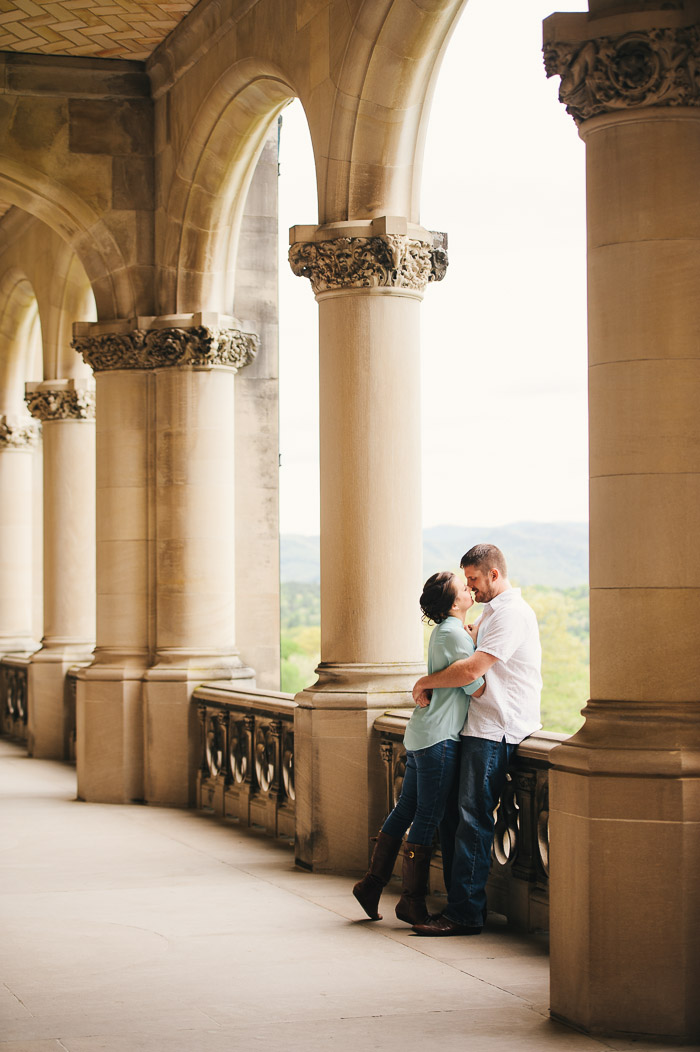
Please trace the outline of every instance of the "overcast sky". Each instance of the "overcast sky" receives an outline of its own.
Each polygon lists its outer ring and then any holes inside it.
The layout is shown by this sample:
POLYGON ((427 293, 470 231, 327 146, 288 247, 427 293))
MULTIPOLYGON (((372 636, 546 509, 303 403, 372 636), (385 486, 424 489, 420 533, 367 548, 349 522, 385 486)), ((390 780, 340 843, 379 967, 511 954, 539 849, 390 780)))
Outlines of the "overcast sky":
MULTIPOLYGON (((584 148, 573 122, 557 99, 559 78, 545 79, 541 51, 541 21, 556 7, 551 0, 470 0, 445 54, 432 108, 423 173, 421 220, 426 227, 448 232, 450 265, 443 283, 429 285, 422 306, 423 525, 498 525, 518 521, 586 521, 588 514, 586 364, 584 148)), ((286 261, 288 227, 318 221, 310 140, 301 106, 298 102, 284 111, 280 163, 280 314, 281 532, 313 534, 319 533, 317 307, 308 282, 293 276, 286 261)), ((560 5, 566 10, 586 10, 586 5, 576 0, 560 5)))

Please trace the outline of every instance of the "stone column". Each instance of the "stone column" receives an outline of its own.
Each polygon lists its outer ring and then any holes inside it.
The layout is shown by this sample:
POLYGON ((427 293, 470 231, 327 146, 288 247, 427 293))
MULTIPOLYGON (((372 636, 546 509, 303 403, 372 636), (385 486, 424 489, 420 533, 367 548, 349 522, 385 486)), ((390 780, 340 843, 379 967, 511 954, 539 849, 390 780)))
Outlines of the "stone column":
POLYGON ((586 15, 553 16, 545 22, 546 73, 562 76, 560 97, 578 124, 587 149, 591 516, 591 696, 583 729, 551 754, 551 1008, 554 1015, 589 1031, 655 1034, 687 1039, 700 1036, 700 880, 700 557, 697 540, 700 530, 700 307, 696 293, 700 277, 700 214, 697 204, 697 176, 700 166, 699 27, 683 25, 684 12, 667 10, 589 21, 586 15))
POLYGON ((39 437, 39 426, 28 417, 2 415, 0 422, 0 655, 12 652, 29 653, 39 647, 32 634, 33 609, 33 473, 33 456, 39 437))
POLYGON ((373 721, 380 710, 409 704, 412 685, 423 671, 421 626, 418 602, 422 580, 419 306, 427 282, 443 276, 446 264, 443 238, 395 217, 319 228, 292 228, 290 261, 295 274, 310 277, 320 312, 321 654, 317 683, 299 694, 295 730, 297 805, 296 859, 304 866, 319 870, 365 868, 370 837, 383 819, 383 773, 379 748, 372 735, 373 721))
POLYGON ((86 781, 104 765, 104 720, 112 721, 114 792, 124 794, 127 783, 149 803, 185 806, 192 803, 198 754, 198 731, 190 700, 193 688, 204 679, 237 678, 254 685, 253 672, 242 665, 235 646, 233 379, 236 369, 248 363, 256 348, 256 337, 241 333, 234 318, 201 314, 143 319, 124 324, 124 333, 105 332, 100 324, 76 328, 76 346, 97 372, 98 420, 98 623, 95 665, 80 675, 92 687, 78 694, 78 772, 86 781), (91 753, 88 720, 100 725, 102 740, 91 753), (119 705, 110 699, 117 689, 119 705))
POLYGON ((93 381, 67 379, 26 385, 28 407, 33 416, 42 422, 43 444, 43 503, 44 629, 41 649, 33 655, 29 671, 29 712, 28 743, 30 753, 37 757, 67 759, 69 744, 66 740, 65 675, 71 665, 89 660, 95 641, 95 399, 93 381))

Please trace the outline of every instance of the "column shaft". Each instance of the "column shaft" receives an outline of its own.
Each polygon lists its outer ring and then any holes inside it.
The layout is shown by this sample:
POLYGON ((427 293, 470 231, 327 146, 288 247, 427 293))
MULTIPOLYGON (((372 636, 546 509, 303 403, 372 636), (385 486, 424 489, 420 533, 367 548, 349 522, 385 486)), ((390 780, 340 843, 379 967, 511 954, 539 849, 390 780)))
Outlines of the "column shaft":
POLYGON ((700 561, 696 540, 700 527, 700 429, 696 410, 700 393, 700 311, 695 291, 700 275, 700 219, 697 207, 697 172, 700 161, 700 102, 694 77, 700 39, 698 28, 675 25, 678 13, 656 14, 668 21, 656 30, 610 20, 617 35, 585 40, 585 16, 580 16, 584 41, 551 45, 562 77, 561 97, 580 124, 587 151, 591 517, 591 696, 583 729, 554 753, 550 784, 551 854, 551 1007, 554 1015, 591 1031, 662 1035, 687 1040, 700 1035, 697 983, 700 965, 700 660, 696 629, 700 619, 700 561))
POLYGON ((44 495, 44 626, 43 649, 63 649, 82 656, 95 645, 95 425, 93 420, 67 420, 44 421, 43 431, 44 495))
POLYGON ((151 379, 148 373, 132 369, 96 372, 96 453, 97 643, 93 664, 79 672, 76 715, 78 795, 82 799, 107 802, 126 802, 144 799, 143 672, 150 662, 154 625, 151 572, 152 524, 150 481, 153 472, 150 439, 151 379))
POLYGON ((176 665, 239 664, 235 649, 235 567, 232 535, 235 522, 233 457, 234 451, 234 372, 228 368, 206 369, 161 369, 155 373, 155 400, 156 596, 156 661, 176 665))
POLYGON ((193 688, 203 680, 236 678, 254 687, 254 671, 242 665, 235 644, 236 578, 235 574, 234 369, 223 366, 209 368, 166 368, 155 372, 155 392, 156 642, 156 664, 145 675, 147 753, 146 796, 150 802, 188 804, 193 801, 198 750, 198 723, 190 701, 193 688))
POLYGON ((392 290, 372 295, 355 289, 320 297, 320 403, 322 663, 387 664, 422 661, 422 638, 418 601, 422 568, 420 397, 419 299, 392 290))
POLYGON ((43 539, 44 591, 42 648, 33 655, 29 671, 29 749, 34 756, 62 759, 69 756, 68 726, 73 724, 66 710, 66 671, 74 664, 87 661, 95 644, 95 441, 94 394, 85 382, 53 380, 27 386, 27 400, 32 414, 43 421, 43 539))
POLYGON ((33 455, 38 431, 32 420, 2 418, 0 423, 0 653, 30 652, 39 646, 33 638, 33 455))

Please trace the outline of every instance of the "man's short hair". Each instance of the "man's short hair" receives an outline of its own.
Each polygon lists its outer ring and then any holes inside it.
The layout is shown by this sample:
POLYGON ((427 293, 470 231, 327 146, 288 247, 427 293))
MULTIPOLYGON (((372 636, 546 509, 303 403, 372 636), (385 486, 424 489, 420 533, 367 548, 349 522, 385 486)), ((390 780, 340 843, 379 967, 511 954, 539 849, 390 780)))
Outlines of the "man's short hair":
POLYGON ((462 558, 460 564, 461 568, 472 566, 484 573, 495 567, 501 576, 507 579, 507 569, 505 557, 499 548, 492 544, 485 543, 473 546, 462 558))

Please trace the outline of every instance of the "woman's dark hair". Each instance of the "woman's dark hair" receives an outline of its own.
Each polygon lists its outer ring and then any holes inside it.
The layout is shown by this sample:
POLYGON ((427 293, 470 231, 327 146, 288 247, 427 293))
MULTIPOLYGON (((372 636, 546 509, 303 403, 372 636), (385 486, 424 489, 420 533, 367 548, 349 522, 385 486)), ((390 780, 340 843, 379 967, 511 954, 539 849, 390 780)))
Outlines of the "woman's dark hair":
POLYGON ((447 618, 456 596, 456 575, 449 571, 443 571, 433 575, 425 582, 419 602, 423 613, 423 620, 439 624, 447 618))

